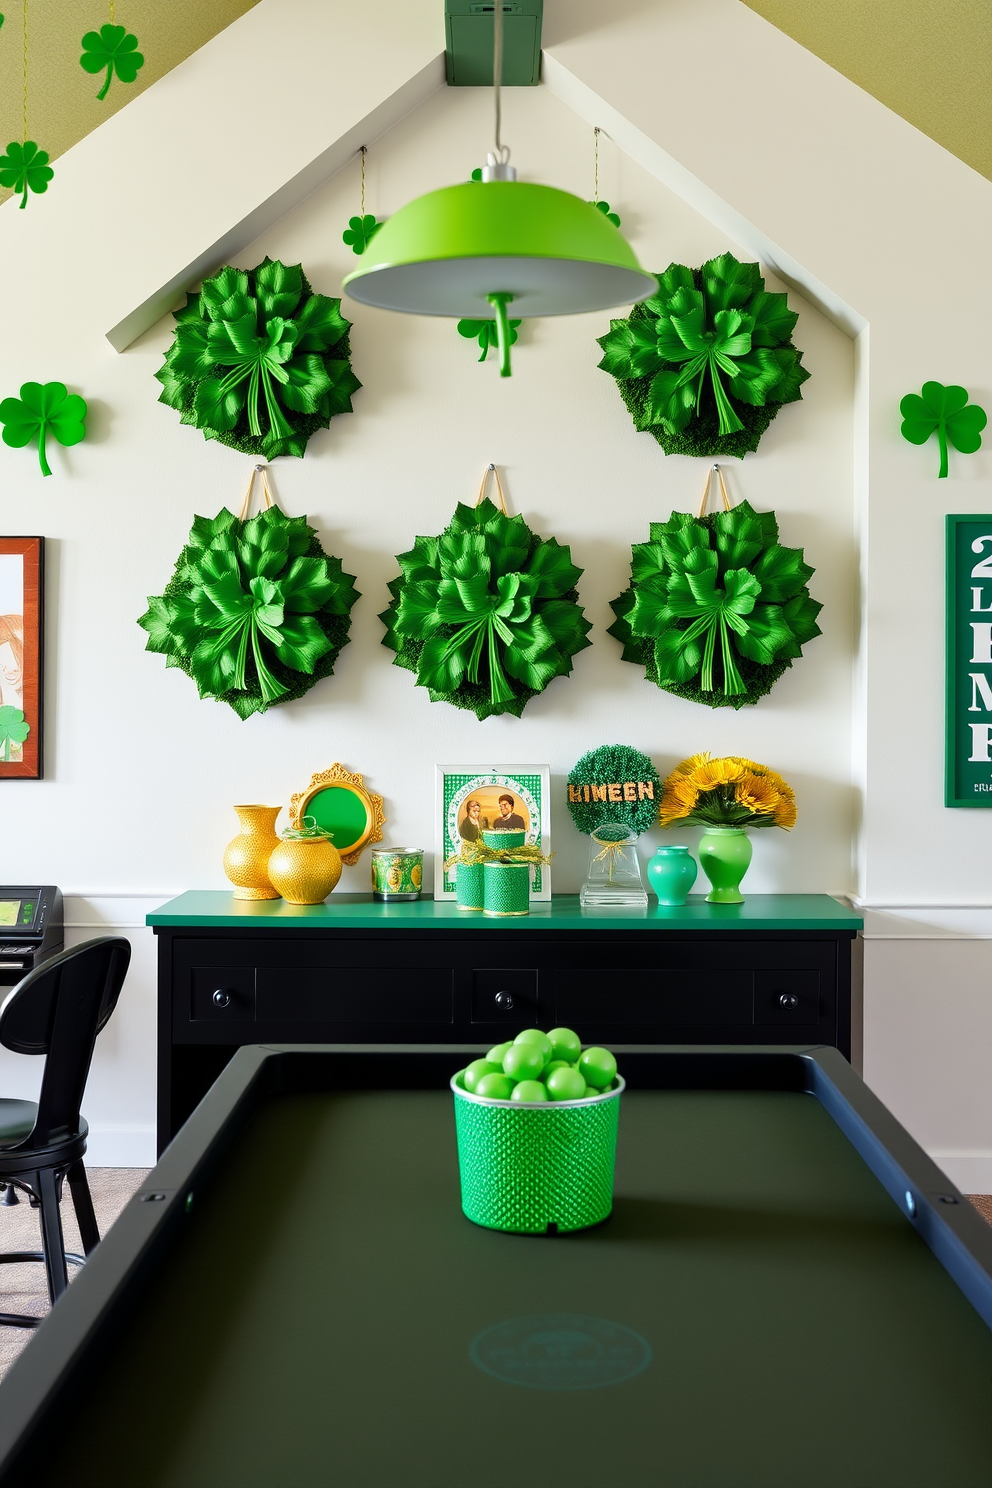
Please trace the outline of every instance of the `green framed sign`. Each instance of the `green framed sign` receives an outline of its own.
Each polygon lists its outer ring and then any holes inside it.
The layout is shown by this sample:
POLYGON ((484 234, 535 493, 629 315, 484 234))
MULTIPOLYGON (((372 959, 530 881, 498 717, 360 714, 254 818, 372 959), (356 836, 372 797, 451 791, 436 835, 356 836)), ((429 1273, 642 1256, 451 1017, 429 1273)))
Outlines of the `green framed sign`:
POLYGON ((945 803, 946 807, 992 808, 992 515, 968 515, 946 516, 946 711, 945 734, 945 803))

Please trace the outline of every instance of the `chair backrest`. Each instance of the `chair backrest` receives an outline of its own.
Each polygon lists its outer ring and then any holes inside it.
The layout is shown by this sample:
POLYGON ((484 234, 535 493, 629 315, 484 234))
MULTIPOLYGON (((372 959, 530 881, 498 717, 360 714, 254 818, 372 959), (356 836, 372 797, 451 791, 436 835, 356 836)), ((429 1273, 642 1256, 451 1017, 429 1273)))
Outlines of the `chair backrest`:
POLYGON ((46 1056, 36 1123, 31 1135, 18 1145, 28 1148, 47 1146, 72 1136, 79 1130, 80 1109, 96 1039, 114 1011, 129 965, 132 950, 129 941, 120 937, 100 937, 53 956, 29 974, 11 991, 0 1009, 0 1044, 17 1053, 46 1056))

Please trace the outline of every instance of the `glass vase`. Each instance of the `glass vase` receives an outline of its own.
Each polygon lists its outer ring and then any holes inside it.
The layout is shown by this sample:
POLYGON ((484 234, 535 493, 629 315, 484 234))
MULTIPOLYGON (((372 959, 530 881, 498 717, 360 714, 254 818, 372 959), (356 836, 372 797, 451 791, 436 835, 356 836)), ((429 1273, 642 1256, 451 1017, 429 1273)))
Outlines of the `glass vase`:
POLYGON ((646 908, 648 902, 636 849, 637 837, 626 825, 606 823, 599 826, 590 836, 590 854, 588 870, 580 895, 580 903, 584 907, 646 908))
POLYGON ((699 862, 712 886, 707 898, 708 903, 737 904, 745 902, 739 886, 752 858, 752 844, 744 827, 726 827, 712 826, 705 829, 698 848, 699 862))

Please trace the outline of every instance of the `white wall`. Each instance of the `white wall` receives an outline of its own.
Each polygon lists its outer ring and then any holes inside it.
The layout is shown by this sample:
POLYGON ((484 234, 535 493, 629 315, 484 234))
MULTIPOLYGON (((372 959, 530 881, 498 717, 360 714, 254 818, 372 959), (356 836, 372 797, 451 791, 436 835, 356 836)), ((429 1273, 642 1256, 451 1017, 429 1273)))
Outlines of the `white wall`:
MULTIPOLYGON (((143 900, 119 900, 119 893, 164 897, 188 887, 224 887, 220 853, 237 826, 230 804, 242 800, 282 801, 335 759, 361 771, 386 800, 386 840, 431 844, 434 761, 549 761, 556 780, 554 886, 578 889, 587 853, 561 799, 564 775, 585 749, 616 739, 646 750, 662 771, 696 749, 745 753, 776 766, 796 785, 802 814, 795 834, 762 833, 749 879, 751 890, 852 888, 851 683, 855 610, 851 431, 852 343, 796 294, 797 339, 812 375, 801 402, 782 410, 755 454, 727 469, 731 495, 779 512, 783 542, 806 547, 824 632, 758 708, 707 710, 658 691, 620 657, 608 602, 625 587, 631 542, 647 539, 647 522, 696 505, 706 462, 664 457, 652 438, 635 432, 612 379, 595 367, 608 314, 533 323, 523 329, 508 382, 449 323, 352 307, 357 409, 314 438, 304 461, 277 461, 272 481, 287 512, 307 514, 358 581, 362 596, 336 674, 299 701, 243 723, 225 705, 199 701, 192 682, 146 651, 136 621, 149 594, 161 592, 193 517, 239 501, 252 462, 186 428, 157 398, 154 374, 171 339, 171 320, 159 323, 122 356, 67 322, 42 350, 24 313, 0 346, 4 389, 29 376, 65 377, 91 400, 91 438, 71 451, 56 450, 53 479, 42 481, 33 454, 3 450, 0 531, 43 531, 50 541, 47 780, 4 784, 0 880, 53 880, 72 893, 71 920, 134 922, 143 900), (572 547, 594 644, 577 658, 574 674, 528 705, 523 718, 486 721, 430 700, 381 644, 385 585, 416 534, 441 530, 458 500, 472 500, 489 459, 500 464, 510 508, 572 547)), ((369 151, 367 206, 385 216, 420 191, 467 177, 490 143, 490 100, 476 91, 442 90, 369 151)), ((135 1127, 152 1122, 152 958, 143 945, 115 1031, 104 1038, 89 1099, 94 1157, 135 1152, 135 1127)), ((645 264, 697 263, 736 244, 603 140, 600 190, 623 215, 625 228, 645 264)), ((317 288, 332 295, 354 259, 339 237, 357 206, 358 173, 348 168, 237 257, 247 267, 267 254, 302 263, 317 288)), ((504 130, 524 175, 592 195, 592 132, 543 88, 509 95, 504 130)), ((344 892, 367 888, 368 859, 344 873, 344 892)), ((18 1080, 7 1059, 0 1073, 11 1089, 18 1080)))

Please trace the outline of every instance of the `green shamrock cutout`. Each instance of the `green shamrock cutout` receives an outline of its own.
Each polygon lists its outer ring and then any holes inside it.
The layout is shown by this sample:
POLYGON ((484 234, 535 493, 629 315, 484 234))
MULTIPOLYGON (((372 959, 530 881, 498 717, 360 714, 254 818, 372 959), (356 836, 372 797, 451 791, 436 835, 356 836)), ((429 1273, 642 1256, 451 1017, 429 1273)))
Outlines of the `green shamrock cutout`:
POLYGON ((352 247, 352 251, 357 255, 361 255, 366 249, 382 223, 378 221, 374 215, 354 216, 349 221, 349 227, 342 233, 342 241, 347 245, 352 247))
POLYGON ((1 758, 3 762, 10 762, 11 745, 22 745, 30 733, 30 727, 27 723, 23 712, 11 706, 0 706, 0 745, 4 749, 1 758))
POLYGON ((48 165, 49 157, 47 152, 40 149, 34 141, 26 141, 22 144, 15 141, 8 143, 5 154, 0 157, 0 185, 23 193, 20 208, 26 207, 29 190, 41 195, 47 191, 48 182, 54 177, 54 170, 48 165))
POLYGON ((923 384, 922 395, 908 394, 901 399, 900 408, 903 418, 901 433, 907 441, 917 445, 923 445, 936 430, 938 436, 940 455, 939 479, 948 476, 948 439, 959 453, 974 453, 981 447, 981 434, 988 422, 986 413, 979 405, 969 405, 967 389, 954 385, 945 387, 935 380, 923 384))
POLYGON ((124 26, 105 24, 99 30, 86 33, 82 39, 83 54, 80 59, 80 64, 86 72, 95 75, 106 69, 106 80, 97 95, 98 100, 105 99, 115 73, 122 83, 133 83, 145 61, 143 55, 136 50, 138 43, 136 36, 127 32, 124 26))
POLYGON ((40 466, 44 477, 52 474, 46 458, 45 448, 46 434, 51 433, 58 442, 67 447, 84 440, 87 405, 81 396, 68 393, 66 386, 58 381, 43 385, 29 381, 20 388, 20 399, 8 398, 0 402, 0 420, 4 425, 3 442, 14 448, 24 447, 37 435, 40 466))
POLYGON ((621 217, 616 213, 611 211, 609 202, 599 200, 588 204, 595 206, 615 227, 619 228, 621 224, 621 217))
MULTIPOLYGON (((495 320, 460 319, 457 324, 458 334, 468 339, 477 338, 483 354, 477 359, 481 362, 487 359, 489 349, 497 347, 498 343, 497 329, 495 320)), ((517 329, 522 322, 518 320, 509 320, 509 345, 517 341, 517 329)))

